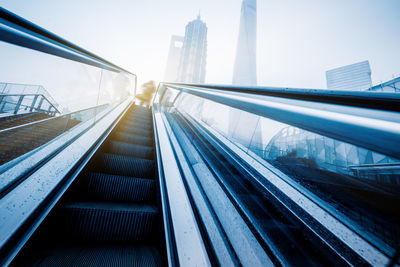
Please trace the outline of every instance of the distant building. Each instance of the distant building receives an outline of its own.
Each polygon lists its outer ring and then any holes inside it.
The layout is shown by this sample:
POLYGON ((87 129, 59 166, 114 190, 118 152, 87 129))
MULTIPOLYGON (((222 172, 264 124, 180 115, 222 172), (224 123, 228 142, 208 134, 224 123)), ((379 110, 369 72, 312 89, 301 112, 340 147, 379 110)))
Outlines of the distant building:
POLYGON ((174 82, 177 81, 178 76, 178 72, 181 55, 183 45, 184 37, 180 36, 172 35, 170 44, 169 53, 167 61, 167 64, 164 77, 164 81, 174 82))
POLYGON ((232 82, 234 85, 257 86, 256 65, 256 41, 257 21, 257 17, 256 0, 243 0, 241 10, 240 24, 236 55, 232 82))
POLYGON ((177 81, 187 83, 205 83, 206 68, 207 46, 207 27, 205 23, 201 20, 199 15, 196 20, 189 22, 186 26, 185 35, 182 48, 177 81))
POLYGON ((313 163, 314 167, 336 173, 340 173, 378 182, 400 185, 400 164, 399 160, 367 149, 337 140, 294 127, 290 126, 282 129, 271 139, 265 148, 263 157, 268 160, 283 160, 283 162, 291 160, 297 160, 298 164, 313 163))
POLYGON ((400 77, 396 77, 398 78, 395 78, 386 82, 373 86, 367 90, 371 91, 380 92, 385 92, 400 93, 400 77))
MULTIPOLYGON (((242 86, 257 86, 256 63, 256 42, 257 20, 257 11, 256 0, 243 0, 242 2, 240 20, 239 33, 233 73, 232 84, 242 86)), ((262 154, 261 127, 259 124, 259 118, 256 116, 250 116, 238 109, 230 109, 229 114, 228 135, 243 145, 249 145, 253 151, 257 151, 256 154, 262 154), (254 133, 250 144, 245 144, 246 140, 248 139, 247 130, 257 125, 259 125, 254 133), (241 124, 238 124, 240 118, 245 118, 241 120, 241 124)))
POLYGON ((371 78, 371 71, 370 66, 368 61, 365 61, 341 67, 326 71, 327 88, 333 90, 343 90, 360 91, 367 90, 371 87, 372 83, 371 78))

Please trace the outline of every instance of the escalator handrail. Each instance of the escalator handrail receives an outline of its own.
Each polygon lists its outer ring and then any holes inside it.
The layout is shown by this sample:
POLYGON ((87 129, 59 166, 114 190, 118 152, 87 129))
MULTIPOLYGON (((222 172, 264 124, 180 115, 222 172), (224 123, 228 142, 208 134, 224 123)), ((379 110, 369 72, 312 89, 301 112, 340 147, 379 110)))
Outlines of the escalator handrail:
POLYGON ((83 63, 118 72, 122 72, 136 76, 136 75, 94 54, 39 26, 9 11, 2 7, 0 7, 0 40, 17 45, 36 50, 83 63))
MULTIPOLYGON (((207 85, 186 85, 170 84, 166 83, 159 86, 159 94, 166 88, 170 88, 226 105, 245 111, 281 122, 342 141, 369 149, 396 158, 400 158, 400 150, 397 149, 400 142, 400 123, 398 111, 391 111, 368 108, 362 108, 350 102, 346 105, 340 105, 332 103, 296 99, 289 97, 278 97, 255 93, 256 87, 249 88, 249 92, 244 88, 239 92, 234 90, 235 87, 224 87, 224 90, 207 88, 207 85)), ((377 95, 381 101, 388 101, 388 105, 395 102, 400 104, 400 97, 393 97, 393 94, 379 94, 359 92, 349 92, 348 95, 364 95, 364 100, 368 100, 371 105, 374 100, 373 95, 377 95)), ((342 92, 338 92, 336 96, 343 96, 342 92)), ((352 101, 356 101, 355 99, 343 97, 352 101)), ((327 95, 335 95, 335 92, 331 92, 327 95)))

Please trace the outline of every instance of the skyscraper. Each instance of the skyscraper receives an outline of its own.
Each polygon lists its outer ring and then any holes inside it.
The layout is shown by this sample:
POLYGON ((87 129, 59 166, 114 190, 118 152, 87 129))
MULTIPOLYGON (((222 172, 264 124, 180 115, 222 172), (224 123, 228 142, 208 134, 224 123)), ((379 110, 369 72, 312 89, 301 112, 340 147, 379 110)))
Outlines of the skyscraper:
POLYGON ((181 82, 190 83, 205 83, 206 66, 207 46, 207 27, 205 23, 201 20, 199 15, 196 20, 191 21, 186 25, 185 34, 181 55, 179 67, 178 77, 177 81, 181 82))
MULTIPOLYGON (((239 34, 235 59, 233 77, 232 81, 233 85, 250 86, 257 86, 256 65, 256 39, 257 17, 256 0, 243 0, 242 3, 241 10, 239 34)), ((229 114, 228 135, 235 139, 244 146, 247 133, 238 126, 246 125, 248 129, 257 126, 255 131, 252 135, 252 139, 249 145, 253 151, 261 152, 262 150, 261 126, 258 116, 251 115, 237 109, 230 109, 229 114)))
POLYGON ((367 90, 371 87, 372 83, 371 78, 371 71, 370 66, 368 61, 365 61, 341 67, 326 71, 327 88, 334 90, 347 90, 358 91, 367 90))
POLYGON ((167 62, 167 64, 164 77, 164 81, 174 82, 177 80, 178 76, 178 71, 181 55, 183 45, 184 37, 175 35, 172 35, 171 39, 169 52, 167 62))
POLYGON ((236 57, 234 65, 234 69, 232 83, 235 85, 242 85, 255 86, 257 85, 256 66, 256 39, 257 17, 256 0, 243 0, 241 10, 240 24, 238 41, 237 46, 236 57))

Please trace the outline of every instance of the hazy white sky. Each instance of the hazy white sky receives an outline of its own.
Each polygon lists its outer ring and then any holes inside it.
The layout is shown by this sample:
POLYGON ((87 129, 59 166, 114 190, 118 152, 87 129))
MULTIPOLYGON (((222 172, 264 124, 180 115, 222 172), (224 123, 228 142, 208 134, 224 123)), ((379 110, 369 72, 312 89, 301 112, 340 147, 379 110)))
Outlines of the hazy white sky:
MULTIPOLYGON (((202 19, 207 23, 208 31, 207 83, 231 84, 234 57, 238 31, 241 0, 74 0, 0 0, 2 6, 132 72, 138 74, 140 83, 150 79, 162 82, 171 34, 183 35, 185 26, 201 10, 202 19)), ((325 70, 369 59, 371 65, 373 84, 390 79, 392 75, 400 76, 400 0, 258 0, 258 80, 260 85, 321 88, 325 88, 325 70)))

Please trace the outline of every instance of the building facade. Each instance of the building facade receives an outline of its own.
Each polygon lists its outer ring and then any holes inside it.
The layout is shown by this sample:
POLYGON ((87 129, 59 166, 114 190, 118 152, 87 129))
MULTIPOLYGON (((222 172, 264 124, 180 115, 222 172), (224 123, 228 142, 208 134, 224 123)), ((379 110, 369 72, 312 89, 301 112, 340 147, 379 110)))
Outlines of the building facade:
POLYGON ((170 45, 169 51, 166 68, 164 77, 164 81, 170 82, 174 82, 177 81, 178 76, 178 72, 181 55, 183 45, 184 37, 182 36, 172 35, 170 45))
POLYGON ((255 86, 257 85, 256 65, 256 41, 257 19, 257 9, 256 0, 243 0, 241 10, 240 24, 238 41, 232 82, 234 85, 255 86))
POLYGON ((362 91, 367 90, 371 87, 372 83, 371 78, 371 71, 370 66, 368 61, 365 61, 341 67, 326 71, 327 88, 333 90, 339 90, 362 91))
POLYGON ((367 149, 304 130, 290 126, 282 129, 274 136, 266 146, 264 150, 264 158, 268 160, 275 160, 278 158, 286 159, 290 158, 305 159, 314 162, 316 168, 327 170, 336 173, 340 173, 348 175, 388 184, 400 185, 400 164, 399 160, 367 149))
POLYGON ((190 22, 186 25, 185 34, 183 42, 178 73, 178 77, 177 81, 185 83, 205 83, 206 68, 207 46, 207 27, 205 23, 201 20, 199 15, 196 19, 190 22))

